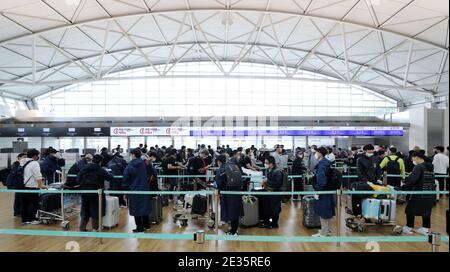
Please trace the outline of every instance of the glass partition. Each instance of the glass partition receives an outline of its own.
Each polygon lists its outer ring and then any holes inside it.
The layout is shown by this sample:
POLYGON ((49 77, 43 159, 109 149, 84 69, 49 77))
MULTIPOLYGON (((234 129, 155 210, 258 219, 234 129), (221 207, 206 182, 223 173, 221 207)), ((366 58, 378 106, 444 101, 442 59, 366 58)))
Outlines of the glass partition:
POLYGON ((84 146, 84 137, 64 137, 60 138, 60 149, 66 150, 69 149, 75 149, 77 148, 81 151, 79 152, 83 152, 84 146))
POLYGON ((96 149, 98 153, 104 147, 108 148, 108 137, 87 137, 86 148, 89 149, 96 149))
POLYGON ((140 144, 145 144, 145 137, 130 137, 130 148, 133 149, 139 147, 140 144))
POLYGON ((44 137, 44 142, 43 140, 44 146, 40 147, 43 148, 47 148, 51 146, 52 147, 58 150, 61 149, 60 146, 60 140, 56 137, 44 137))
POLYGON ((127 152, 128 141, 127 137, 111 137, 111 149, 116 149, 119 144, 125 153, 127 152))

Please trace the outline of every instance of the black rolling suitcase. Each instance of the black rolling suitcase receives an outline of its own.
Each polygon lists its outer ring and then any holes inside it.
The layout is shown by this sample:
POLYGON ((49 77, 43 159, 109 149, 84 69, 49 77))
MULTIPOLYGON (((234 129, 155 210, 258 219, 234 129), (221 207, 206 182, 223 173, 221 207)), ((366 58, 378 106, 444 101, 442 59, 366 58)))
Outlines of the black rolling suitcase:
POLYGON ((195 195, 193 199, 192 207, 191 212, 193 214, 200 215, 204 215, 207 211, 207 197, 202 195, 195 195))
POLYGON ((61 195, 59 194, 43 194, 41 195, 40 196, 39 205, 39 209, 43 211, 49 212, 61 209, 61 195))
POLYGON ((155 196, 157 197, 152 197, 151 201, 152 207, 151 213, 149 217, 150 219, 150 223, 154 224, 158 224, 162 222, 163 218, 162 207, 162 200, 161 196, 155 196))

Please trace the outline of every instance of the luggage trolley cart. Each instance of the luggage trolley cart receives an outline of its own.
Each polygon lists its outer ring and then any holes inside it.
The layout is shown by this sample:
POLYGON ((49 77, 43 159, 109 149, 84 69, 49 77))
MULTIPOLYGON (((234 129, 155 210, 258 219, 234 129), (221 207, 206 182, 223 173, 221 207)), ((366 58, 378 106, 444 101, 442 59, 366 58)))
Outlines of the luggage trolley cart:
MULTIPOLYGON (((371 198, 369 197, 362 200, 361 207, 361 214, 354 214, 351 209, 347 208, 347 213, 354 215, 346 219, 346 226, 352 230, 358 232, 365 232, 368 227, 377 226, 389 226, 393 227, 397 226, 396 217, 396 209, 397 195, 382 195, 387 197, 385 198, 371 198)), ((392 193, 394 191, 393 187, 387 186, 392 193)), ((375 196, 378 191, 374 191, 375 196)), ((349 196, 349 200, 346 201, 352 201, 349 196)))
MULTIPOLYGON (((39 220, 44 224, 48 225, 56 221, 61 221, 60 227, 64 230, 70 230, 70 219, 80 213, 81 198, 79 194, 64 194, 62 191, 61 194, 52 193, 44 194, 40 194, 39 207, 37 214, 39 220)), ((66 186, 61 183, 58 183, 49 185, 49 190, 57 190, 68 191, 78 189, 74 187, 70 187, 66 186)))
MULTIPOLYGON (((215 226, 215 216, 218 211, 214 211, 214 201, 213 195, 209 194, 206 195, 206 212, 202 214, 197 214, 193 213, 192 208, 194 204, 194 200, 197 195, 205 196, 199 193, 195 195, 186 195, 183 202, 183 206, 174 206, 175 212, 173 218, 173 223, 178 225, 180 227, 186 227, 189 220, 206 220, 208 228, 213 229, 215 226)), ((193 182, 197 182, 208 190, 216 190, 213 186, 207 184, 197 179, 193 182)))

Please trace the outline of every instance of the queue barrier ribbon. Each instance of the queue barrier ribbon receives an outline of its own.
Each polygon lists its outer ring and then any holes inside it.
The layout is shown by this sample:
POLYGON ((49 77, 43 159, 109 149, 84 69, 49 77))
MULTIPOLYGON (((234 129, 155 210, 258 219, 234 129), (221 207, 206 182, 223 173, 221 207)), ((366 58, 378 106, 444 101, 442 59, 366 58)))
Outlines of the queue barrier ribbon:
MULTIPOLYGON (((210 241, 236 241, 259 242, 292 242, 297 243, 301 242, 306 243, 334 243, 338 242, 345 243, 389 242, 404 243, 418 242, 429 243, 429 236, 366 236, 322 237, 300 236, 249 236, 241 235, 237 236, 221 235, 217 235, 205 234, 205 240, 210 241)), ((126 233, 104 232, 83 232, 36 230, 0 229, 0 235, 20 235, 29 236, 52 237, 66 237, 119 239, 142 239, 165 240, 194 240, 195 234, 169 234, 147 233, 126 233)), ((441 236, 442 241, 448 243, 448 236, 441 236)))
MULTIPOLYGON (((392 191, 388 192, 382 191, 358 191, 345 190, 341 191, 301 191, 269 192, 245 191, 219 191, 219 194, 224 195, 301 195, 328 195, 341 193, 345 195, 387 195, 434 195, 439 194, 448 195, 450 191, 392 191)), ((214 195, 215 191, 211 190, 195 191, 126 191, 104 190, 104 194, 117 194, 140 195, 184 195, 191 194, 214 195)), ((23 193, 56 194, 98 194, 99 190, 20 190, 0 189, 0 193, 23 193)))

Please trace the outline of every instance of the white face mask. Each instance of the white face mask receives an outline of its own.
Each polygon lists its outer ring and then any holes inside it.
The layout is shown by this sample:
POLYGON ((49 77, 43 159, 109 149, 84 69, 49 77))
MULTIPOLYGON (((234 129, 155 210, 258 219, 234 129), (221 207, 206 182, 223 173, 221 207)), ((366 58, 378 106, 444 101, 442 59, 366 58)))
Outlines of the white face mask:
POLYGON ((269 164, 265 164, 265 168, 269 168, 269 164))
POLYGON ((317 154, 316 152, 315 157, 316 160, 320 160, 320 157, 318 153, 317 154))
POLYGON ((419 164, 415 161, 413 161, 414 166, 415 165, 417 165, 419 164))
POLYGON ((366 156, 370 158, 371 156, 372 158, 374 154, 372 153, 366 153, 366 156))

